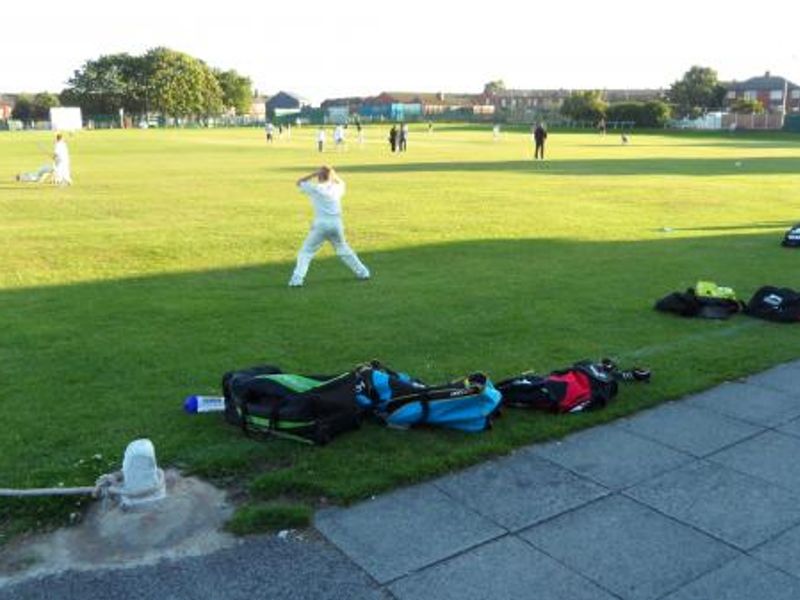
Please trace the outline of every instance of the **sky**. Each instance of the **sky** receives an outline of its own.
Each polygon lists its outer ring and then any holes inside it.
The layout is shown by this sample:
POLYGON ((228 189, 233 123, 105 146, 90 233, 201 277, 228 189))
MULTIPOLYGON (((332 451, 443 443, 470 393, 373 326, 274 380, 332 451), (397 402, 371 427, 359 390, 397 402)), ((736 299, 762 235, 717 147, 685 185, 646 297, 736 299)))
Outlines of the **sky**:
POLYGON ((800 0, 736 4, 726 0, 672 0, 668 2, 617 0, 573 2, 517 0, 455 2, 448 0, 361 1, 351 0, 239 3, 228 14, 224 3, 183 5, 162 0, 139 0, 114 10, 114 2, 90 0, 60 1, 42 0, 36 4, 37 17, 27 24, 6 12, 0 42, 0 93, 58 91, 87 60, 118 52, 140 54, 153 47, 164 46, 187 53, 221 69, 233 69, 250 77, 258 92, 269 94, 288 89, 317 103, 327 98, 354 95, 373 95, 383 91, 480 92, 486 82, 501 79, 509 88, 570 89, 666 88, 693 65, 712 67, 722 80, 743 80, 770 71, 800 84, 800 0))

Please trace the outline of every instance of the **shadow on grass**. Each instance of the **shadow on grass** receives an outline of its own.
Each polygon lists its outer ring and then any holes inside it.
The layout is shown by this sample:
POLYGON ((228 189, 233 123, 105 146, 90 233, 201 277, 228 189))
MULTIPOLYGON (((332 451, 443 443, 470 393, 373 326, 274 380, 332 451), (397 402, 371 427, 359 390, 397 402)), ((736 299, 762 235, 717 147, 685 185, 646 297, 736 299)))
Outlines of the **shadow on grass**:
MULTIPOLYGON (((551 152, 552 158, 542 161, 524 160, 498 161, 421 162, 372 164, 343 166, 339 169, 344 174, 371 173, 456 172, 463 173, 498 172, 515 172, 531 175, 545 174, 579 176, 623 176, 670 175, 707 177, 714 176, 770 175, 787 174, 797 175, 800 171, 800 156, 766 157, 741 157, 737 162, 731 158, 700 159, 692 158, 634 158, 630 157, 610 159, 561 160, 551 152)), ((299 172, 298 168, 287 168, 286 171, 299 172)))
MULTIPOLYGON (((313 264, 305 289, 289 290, 285 286, 292 265, 274 264, 0 292, 0 374, 5 388, 0 403, 4 417, 0 464, 6 486, 87 485, 86 473, 76 473, 75 465, 101 454, 96 474, 118 468, 124 445, 139 436, 153 439, 161 463, 177 465, 225 482, 254 480, 252 493, 263 498, 326 498, 347 502, 404 483, 420 480, 535 441, 547 439, 797 357, 796 329, 740 318, 720 322, 686 320, 653 312, 653 300, 705 278, 733 287, 744 299, 763 283, 799 287, 796 255, 779 248, 775 232, 626 242, 594 242, 542 239, 465 241, 362 254, 375 276, 367 283, 356 282, 335 257, 322 258, 313 264), (473 435, 433 431, 398 432, 372 426, 341 437, 325 448, 311 448, 282 441, 263 444, 246 438, 215 415, 186 415, 181 411, 182 398, 191 393, 217 393, 223 372, 266 361, 296 372, 337 372, 375 357, 433 383, 486 369, 496 380, 530 368, 543 373, 583 358, 610 356, 628 364, 645 358, 655 374, 652 385, 626 388, 617 402, 600 413, 563 417, 508 411, 489 434, 473 435)), ((67 503, 0 505, 0 524, 16 517, 43 522, 62 519, 73 509, 67 503)))

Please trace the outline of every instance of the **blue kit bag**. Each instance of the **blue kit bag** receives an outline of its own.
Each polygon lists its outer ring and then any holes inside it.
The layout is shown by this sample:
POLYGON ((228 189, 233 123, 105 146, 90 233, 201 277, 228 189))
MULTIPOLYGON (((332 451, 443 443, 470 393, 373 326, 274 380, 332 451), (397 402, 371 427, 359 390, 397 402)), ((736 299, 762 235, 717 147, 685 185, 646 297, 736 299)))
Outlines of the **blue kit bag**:
POLYGON ((403 373, 398 373, 375 362, 359 369, 356 387, 356 398, 358 405, 371 412, 390 427, 403 429, 424 425, 448 428, 468 432, 479 432, 490 428, 494 417, 498 414, 502 396, 486 375, 478 372, 460 380, 437 386, 429 386, 403 373))

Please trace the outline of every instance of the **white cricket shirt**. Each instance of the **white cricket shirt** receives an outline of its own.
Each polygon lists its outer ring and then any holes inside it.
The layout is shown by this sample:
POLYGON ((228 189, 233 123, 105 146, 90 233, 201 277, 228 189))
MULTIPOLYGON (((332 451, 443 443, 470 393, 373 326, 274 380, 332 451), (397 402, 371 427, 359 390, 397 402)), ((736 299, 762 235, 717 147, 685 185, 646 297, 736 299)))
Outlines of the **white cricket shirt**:
POLYGON ((314 183, 310 181, 305 181, 299 184, 301 191, 305 193, 310 199, 314 208, 315 219, 320 219, 341 218, 341 199, 344 195, 345 189, 344 183, 324 182, 326 183, 314 183))
POLYGON ((55 162, 56 166, 68 168, 69 164, 69 152, 65 140, 60 140, 55 143, 54 148, 54 152, 55 162))

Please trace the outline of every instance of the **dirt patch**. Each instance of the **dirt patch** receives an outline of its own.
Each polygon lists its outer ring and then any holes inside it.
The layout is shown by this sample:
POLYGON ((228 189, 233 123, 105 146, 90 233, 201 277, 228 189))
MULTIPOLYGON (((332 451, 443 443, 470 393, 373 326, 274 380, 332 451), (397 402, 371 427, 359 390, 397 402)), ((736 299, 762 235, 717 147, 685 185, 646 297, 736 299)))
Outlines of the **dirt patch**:
POLYGON ((199 479, 182 477, 177 471, 166 471, 167 497, 135 509, 124 510, 112 502, 97 501, 89 510, 80 524, 51 533, 20 540, 0 549, 0 587, 32 577, 74 570, 130 567, 153 563, 162 559, 206 554, 236 544, 236 538, 222 531, 222 526, 232 515, 233 509, 224 492, 199 479))

